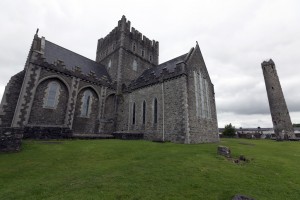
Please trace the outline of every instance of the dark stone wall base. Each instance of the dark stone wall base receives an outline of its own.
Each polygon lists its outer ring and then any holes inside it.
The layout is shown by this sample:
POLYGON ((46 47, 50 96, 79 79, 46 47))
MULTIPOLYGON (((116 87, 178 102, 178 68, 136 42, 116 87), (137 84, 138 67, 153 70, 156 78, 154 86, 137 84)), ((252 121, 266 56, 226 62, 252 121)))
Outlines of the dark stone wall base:
POLYGON ((116 139, 131 140, 139 140, 144 139, 144 134, 142 133, 136 133, 120 132, 115 132, 112 134, 116 139))
POLYGON ((1 129, 0 127, 0 152, 16 152, 20 151, 22 138, 23 136, 23 129, 17 128, 6 127, 2 127, 1 129))
POLYGON ((24 139, 62 139, 71 138, 73 134, 71 129, 64 127, 45 127, 35 126, 31 126, 29 127, 25 127, 24 130, 24 139))

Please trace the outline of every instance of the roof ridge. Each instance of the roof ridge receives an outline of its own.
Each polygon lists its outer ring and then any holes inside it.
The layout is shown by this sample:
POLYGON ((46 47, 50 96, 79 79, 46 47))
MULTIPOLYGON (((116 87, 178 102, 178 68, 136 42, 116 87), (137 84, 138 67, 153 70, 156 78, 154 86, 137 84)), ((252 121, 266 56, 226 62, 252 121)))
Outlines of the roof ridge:
POLYGON ((183 54, 174 58, 173 58, 158 65, 156 66, 159 66, 171 61, 179 58, 184 56, 188 54, 189 53, 184 53, 186 54, 183 54))

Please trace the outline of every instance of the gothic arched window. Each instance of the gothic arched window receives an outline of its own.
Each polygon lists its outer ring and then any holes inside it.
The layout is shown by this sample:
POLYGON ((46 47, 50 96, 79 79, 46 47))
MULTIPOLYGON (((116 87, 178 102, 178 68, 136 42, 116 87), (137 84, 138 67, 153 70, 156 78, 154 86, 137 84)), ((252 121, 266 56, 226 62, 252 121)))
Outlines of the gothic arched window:
POLYGON ((83 117, 89 117, 89 115, 91 111, 92 98, 92 94, 90 90, 86 90, 83 94, 82 100, 81 115, 83 117))
POLYGON ((158 116, 158 107, 157 103, 158 105, 157 100, 155 97, 154 101, 153 114, 153 121, 156 125, 157 122, 158 116))
POLYGON ((143 107, 142 112, 143 110, 142 117, 143 124, 145 124, 146 118, 146 103, 147 102, 143 101, 143 107))
POLYGON ((46 97, 44 103, 44 107, 49 108, 55 108, 58 102, 58 98, 60 86, 58 82, 54 81, 53 81, 49 83, 47 89, 48 90, 46 94, 46 97))

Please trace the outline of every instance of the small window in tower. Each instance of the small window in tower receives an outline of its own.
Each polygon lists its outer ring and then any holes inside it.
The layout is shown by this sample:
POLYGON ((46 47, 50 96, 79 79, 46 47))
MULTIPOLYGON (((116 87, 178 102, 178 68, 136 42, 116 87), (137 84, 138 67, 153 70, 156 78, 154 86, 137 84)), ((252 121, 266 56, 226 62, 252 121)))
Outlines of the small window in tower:
POLYGON ((151 54, 149 60, 152 61, 152 56, 151 54))
POLYGON ((274 87, 272 87, 272 90, 274 90, 274 87))
POLYGON ((141 53, 142 53, 142 57, 144 57, 144 48, 141 53))
POLYGON ((153 112, 153 123, 156 124, 157 124, 158 118, 158 107, 157 100, 155 97, 154 101, 153 112))
POLYGON ((112 64, 112 63, 111 59, 110 61, 109 59, 108 68, 110 68, 112 64))
POLYGON ((133 44, 133 52, 135 52, 136 48, 136 44, 134 42, 133 44))

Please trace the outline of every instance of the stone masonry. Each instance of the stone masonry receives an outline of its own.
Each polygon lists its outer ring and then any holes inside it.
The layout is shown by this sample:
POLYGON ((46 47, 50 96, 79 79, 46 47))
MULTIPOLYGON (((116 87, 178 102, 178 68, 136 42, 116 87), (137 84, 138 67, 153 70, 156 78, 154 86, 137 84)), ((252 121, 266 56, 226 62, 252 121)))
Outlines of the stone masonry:
POLYGON ((96 55, 96 62, 51 42, 35 34, 24 69, 18 74, 12 77, 6 88, 0 108, 0 128, 7 129, 21 130, 25 138, 68 138, 75 134, 114 134, 123 138, 122 134, 131 138, 143 138, 147 140, 168 141, 187 144, 219 141, 214 93, 214 87, 210 79, 200 48, 198 44, 188 52, 159 65, 159 43, 148 38, 131 26, 130 22, 123 16, 116 27, 105 37, 98 40, 96 55))
POLYGON ((275 133, 278 140, 279 140, 295 139, 295 136, 292 124, 287 106, 285 100, 277 73, 275 66, 275 64, 271 58, 269 61, 265 61, 261 64, 265 81, 266 87, 269 103, 272 119, 274 130, 275 133))

